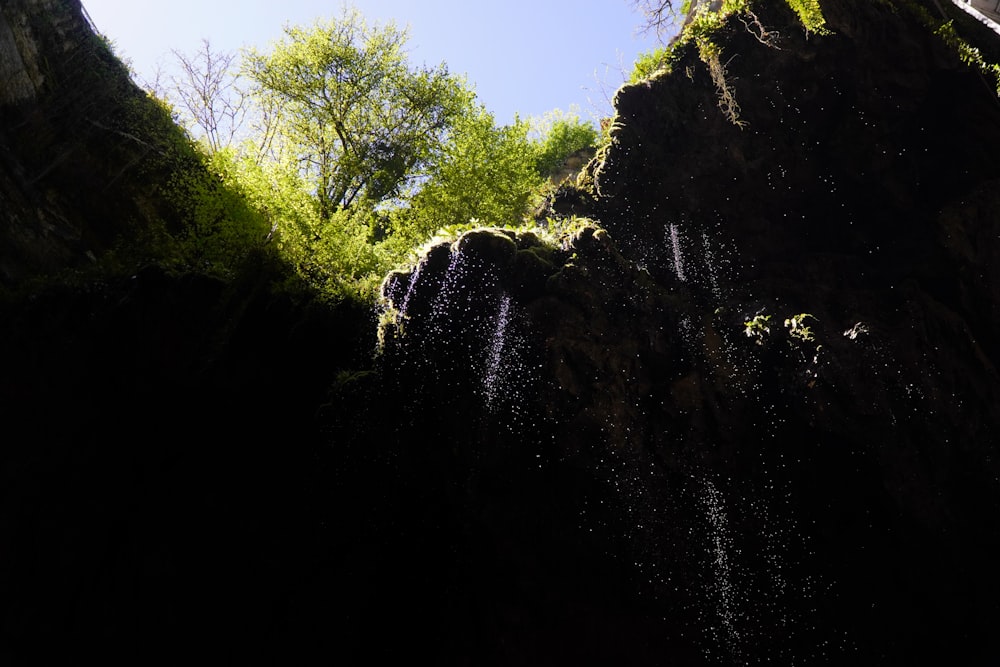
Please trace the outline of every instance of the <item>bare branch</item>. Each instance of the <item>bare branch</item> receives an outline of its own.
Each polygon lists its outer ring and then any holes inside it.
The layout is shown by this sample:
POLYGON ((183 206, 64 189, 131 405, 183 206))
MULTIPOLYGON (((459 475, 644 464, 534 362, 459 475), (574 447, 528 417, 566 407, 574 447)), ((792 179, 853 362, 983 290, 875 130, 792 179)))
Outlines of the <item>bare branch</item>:
MULTIPOLYGON (((679 14, 674 8, 671 0, 631 0, 632 8, 642 14, 644 23, 640 28, 641 34, 655 34, 661 41, 674 33, 679 14)), ((698 0, 692 0, 692 5, 698 4, 698 0)))
POLYGON ((182 114, 203 136, 211 151, 215 152, 229 146, 238 134, 246 119, 249 105, 249 96, 238 86, 238 74, 235 65, 236 54, 229 52, 214 52, 208 40, 203 38, 201 50, 192 55, 187 55, 176 50, 172 51, 180 70, 178 75, 170 77, 171 86, 169 92, 177 97, 182 114))

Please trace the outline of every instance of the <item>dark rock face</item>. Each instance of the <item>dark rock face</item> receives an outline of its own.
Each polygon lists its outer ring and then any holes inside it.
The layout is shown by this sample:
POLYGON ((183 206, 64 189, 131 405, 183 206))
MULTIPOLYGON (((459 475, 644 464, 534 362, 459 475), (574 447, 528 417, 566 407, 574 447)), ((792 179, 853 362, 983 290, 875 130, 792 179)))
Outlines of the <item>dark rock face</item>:
POLYGON ((79 0, 11 0, 0 7, 0 287, 16 287, 28 278, 63 269, 87 266, 111 248, 144 233, 148 234, 153 222, 170 224, 177 213, 163 195, 162 188, 183 159, 193 159, 182 150, 183 133, 172 125, 167 114, 130 80, 127 70, 85 20, 79 0))
POLYGON ((0 521, 5 535, 0 553, 0 662, 6 665, 37 665, 76 662, 89 655, 114 664, 178 664, 197 650, 211 662, 280 663, 294 655, 296 633, 317 632, 310 610, 323 608, 334 598, 322 579, 330 558, 329 470, 316 455, 321 442, 313 417, 338 369, 355 367, 369 359, 374 332, 370 311, 343 306, 334 311, 270 294, 260 277, 231 285, 200 276, 172 277, 151 267, 131 277, 89 287, 46 290, 25 303, 0 305, 1 413, 5 429, 0 455, 3 500, 0 521))
MULTIPOLYGON (((588 227, 548 260, 548 271, 526 280, 511 260, 524 240, 487 234, 434 248, 414 272, 387 280, 386 294, 401 312, 376 371, 333 404, 347 407, 349 423, 334 419, 334 443, 350 470, 382 470, 342 484, 352 498, 364 497, 372 524, 406 526, 374 550, 392 557, 357 569, 369 581, 385 585, 383 571, 415 568, 429 577, 405 595, 418 603, 406 625, 421 650, 458 662, 489 654, 501 664, 543 664, 559 655, 587 664, 658 664, 656 656, 671 655, 677 664, 934 660, 987 658, 997 583, 990 564, 997 481, 991 431, 995 377, 972 347, 950 348, 968 335, 953 314, 913 293, 907 311, 856 322, 843 331, 825 324, 828 311, 801 320, 810 330, 792 329, 770 319, 758 338, 744 334, 755 307, 799 316, 782 300, 753 300, 732 284, 712 303, 706 295, 661 284, 620 254, 606 234, 588 227), (426 645, 437 626, 448 627, 460 641, 426 645), (365 492, 353 486, 377 476, 396 481, 365 492), (914 319, 939 331, 905 334, 914 319)), ((403 583, 394 579, 383 595, 394 606, 403 583)), ((376 627, 381 604, 363 628, 376 627)))
POLYGON ((594 188, 562 189, 552 205, 597 219, 559 238, 484 229, 431 248, 417 266, 385 279, 380 355, 367 361, 376 336, 368 314, 345 307, 336 312, 269 296, 258 279, 235 285, 147 270, 122 283, 43 293, 3 310, 1 404, 12 433, 2 446, 6 548, 0 552, 0 662, 51 665, 67 653, 173 664, 196 649, 220 662, 398 661, 427 656, 436 664, 991 664, 1000 615, 998 409, 998 169, 1000 106, 990 90, 900 4, 829 0, 823 6, 832 35, 806 37, 783 2, 760 7, 756 14, 779 38, 774 48, 761 44, 736 20, 719 40, 746 127, 737 128, 719 112, 714 84, 692 52, 667 76, 620 91, 613 144, 584 177, 594 188))
POLYGON ((375 376, 391 397, 370 419, 394 424, 376 437, 447 517, 452 550, 429 557, 454 582, 434 606, 468 643, 451 646, 452 656, 501 655, 500 663, 543 663, 562 645, 573 644, 574 661, 658 664, 668 654, 676 664, 987 662, 993 650, 990 629, 1000 616, 1000 580, 989 563, 999 541, 1000 473, 996 457, 997 387, 993 220, 998 116, 996 93, 904 8, 844 1, 824 7, 833 35, 806 37, 782 2, 760 8, 758 18, 780 38, 767 47, 734 21, 721 42, 745 127, 736 127, 717 109, 717 89, 693 52, 667 76, 620 91, 613 145, 591 167, 593 195, 563 190, 552 207, 592 215, 607 231, 574 239, 541 276, 526 282, 510 261, 517 239, 504 252, 439 246, 416 271, 389 280, 385 295, 406 315, 375 376), (483 388, 499 304, 519 317, 519 385, 507 388, 513 407, 493 414, 483 388), (490 609, 469 609, 467 597, 489 589, 490 609), (457 288, 448 271, 457 264, 474 266, 457 288), (543 568, 546 560, 573 561, 577 569, 543 568), (570 628, 603 627, 572 642, 570 628), (553 585, 558 594, 525 585, 539 580, 553 585), (528 630, 515 619, 548 622, 528 630), (425 446, 415 444, 416 434, 434 434, 425 446), (612 586, 577 590, 597 579, 612 586))

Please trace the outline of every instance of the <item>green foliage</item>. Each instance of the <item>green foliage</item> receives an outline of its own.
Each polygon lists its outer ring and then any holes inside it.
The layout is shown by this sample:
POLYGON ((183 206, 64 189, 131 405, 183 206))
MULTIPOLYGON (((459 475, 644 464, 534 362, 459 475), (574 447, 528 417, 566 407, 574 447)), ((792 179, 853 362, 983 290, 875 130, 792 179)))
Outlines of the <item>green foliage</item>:
POLYGON ((231 276, 252 250, 259 249, 266 236, 266 222, 244 200, 224 161, 206 156, 176 123, 176 116, 167 102, 144 93, 132 83, 123 65, 116 59, 107 41, 95 36, 89 43, 97 57, 93 66, 75 73, 78 81, 71 89, 86 85, 87 95, 75 109, 87 120, 73 129, 94 158, 87 163, 91 170, 115 169, 102 176, 106 184, 103 194, 110 201, 122 202, 114 213, 122 228, 115 231, 112 248, 100 258, 100 270, 110 273, 133 270, 137 265, 153 262, 181 271, 196 270, 231 276))
POLYGON ((815 338, 810 326, 804 325, 805 319, 816 319, 812 314, 806 313, 802 313, 789 317, 784 320, 784 326, 788 330, 791 337, 802 342, 814 342, 815 338))
POLYGON ((634 84, 650 78, 659 71, 669 69, 669 57, 671 52, 666 46, 660 46, 640 54, 634 63, 632 71, 629 76, 628 82, 634 84))
MULTIPOLYGON (((724 0, 717 10, 711 10, 709 2, 703 2, 691 9, 691 3, 685 2, 681 11, 689 15, 679 35, 669 47, 661 48, 642 54, 636 62, 630 77, 630 83, 636 83, 649 77, 661 70, 669 71, 684 49, 693 44, 698 52, 700 60, 705 64, 718 91, 720 109, 731 122, 742 128, 747 124, 740 117, 740 109, 730 82, 723 59, 723 51, 717 37, 720 30, 727 25, 729 17, 739 15, 746 29, 764 44, 771 44, 771 36, 752 11, 753 0, 724 0)), ((789 6, 794 10, 808 33, 829 34, 818 0, 786 0, 789 6)), ((672 11, 670 2, 659 4, 656 11, 661 13, 672 11)), ((652 24, 659 24, 662 20, 656 19, 652 24)))
MULTIPOLYGON (((369 26, 357 11, 345 8, 338 19, 285 29, 285 37, 267 52, 246 51, 242 71, 251 81, 255 107, 245 143, 231 147, 223 136, 197 144, 167 120, 174 133, 169 151, 179 155, 160 186, 173 211, 164 224, 151 230, 149 242, 162 262, 175 267, 231 275, 245 257, 260 250, 273 251, 290 269, 294 280, 326 299, 358 298, 373 301, 383 276, 406 261, 427 240, 445 234, 456 236, 476 226, 491 225, 514 228, 530 224, 528 214, 546 180, 572 153, 595 144, 599 132, 575 113, 551 112, 540 119, 499 126, 463 79, 450 75, 445 66, 411 68, 404 50, 407 34, 393 25, 369 26)), ((214 71, 207 43, 203 58, 188 59, 186 73, 200 91, 216 90, 212 73, 228 76, 229 60, 214 71)), ((222 101, 204 100, 204 123, 211 126, 222 101)), ((177 112, 157 99, 156 114, 176 122, 177 112)))
POLYGON ((193 269, 221 275, 229 275, 250 252, 261 247, 267 238, 269 227, 266 217, 251 204, 247 197, 246 187, 240 177, 239 165, 230 152, 220 152, 212 155, 202 154, 198 163, 189 168, 177 170, 163 188, 163 192, 180 216, 181 224, 177 229, 167 229, 163 241, 166 252, 164 260, 182 269, 193 269))
POLYGON ((285 27, 285 38, 266 54, 251 50, 246 54, 246 72, 256 86, 255 93, 263 107, 274 110, 276 133, 295 157, 318 200, 323 217, 362 200, 377 203, 400 197, 421 175, 442 144, 452 123, 468 109, 473 95, 462 79, 450 75, 445 66, 410 68, 404 50, 407 33, 391 24, 370 27, 358 11, 346 8, 339 20, 317 21, 311 28, 285 27))
MULTIPOLYGON (((815 316, 809 313, 798 313, 784 319, 783 325, 791 339, 800 343, 815 343, 815 336, 810 325, 805 324, 807 320, 816 320, 815 316)), ((761 313, 744 322, 744 334, 758 345, 763 345, 766 338, 771 332, 771 326, 772 316, 761 313)))
POLYGON ((394 266, 395 258, 383 245, 372 241, 371 232, 373 222, 370 211, 341 209, 328 218, 319 218, 313 238, 300 238, 293 247, 299 252, 293 253, 299 273, 312 285, 328 296, 342 297, 352 294, 371 297, 381 276, 394 266))
POLYGON ((541 181, 537 168, 538 151, 527 138, 528 124, 520 121, 499 128, 487 110, 474 103, 474 95, 463 79, 450 75, 444 65, 434 68, 410 68, 403 49, 407 35, 393 25, 369 26, 357 11, 346 9, 337 20, 315 23, 311 28, 286 28, 285 40, 275 45, 270 53, 248 52, 245 70, 254 83, 257 102, 271 121, 258 143, 269 146, 264 161, 244 160, 242 175, 258 208, 267 207, 276 227, 276 244, 303 280, 335 299, 350 293, 370 298, 382 277, 441 227, 468 225, 471 220, 507 224, 520 224, 541 181))
POLYGON ((745 328, 744 332, 747 337, 752 338, 757 345, 763 345, 764 338, 770 331, 770 325, 771 315, 758 314, 744 323, 745 328))
POLYGON ((538 160, 536 150, 527 137, 529 125, 517 119, 512 125, 498 127, 490 113, 481 107, 458 120, 426 182, 412 200, 410 211, 401 212, 401 225, 395 229, 395 233, 425 238, 441 227, 464 224, 474 219, 485 224, 507 224, 520 223, 528 211, 531 199, 542 180, 536 166, 538 160))
POLYGON ((540 118, 533 118, 529 121, 531 126, 531 133, 537 155, 535 162, 535 169, 541 176, 546 177, 556 174, 568 157, 583 149, 596 147, 599 139, 599 133, 592 123, 581 119, 575 111, 565 112, 557 109, 547 113, 540 118))
POLYGON ((405 253, 373 240, 381 217, 371 209, 363 207, 339 210, 326 217, 320 214, 319 205, 292 160, 255 161, 250 150, 241 151, 225 150, 212 157, 226 162, 231 182, 264 226, 255 227, 261 238, 267 238, 287 264, 291 266, 297 279, 311 288, 322 298, 333 300, 357 297, 371 299, 380 276, 390 269, 405 253))
POLYGON ((457 122, 448 143, 442 147, 438 160, 430 167, 425 184, 406 202, 391 202, 378 207, 364 200, 324 216, 306 178, 297 168, 294 157, 255 162, 249 149, 239 154, 223 151, 221 155, 232 156, 233 174, 243 196, 274 227, 273 242, 283 258, 293 267, 298 278, 327 299, 359 298, 372 301, 383 275, 405 261, 415 249, 442 228, 469 228, 490 220, 514 225, 521 222, 540 178, 533 168, 535 154, 526 138, 527 123, 497 128, 487 111, 480 109, 457 122))
POLYGON ((811 32, 817 34, 829 34, 823 14, 818 0, 786 0, 787 4, 795 11, 800 21, 805 28, 807 33, 811 32))
POLYGON ((726 75, 726 70, 721 58, 722 50, 715 38, 716 34, 725 24, 730 15, 742 12, 749 12, 750 0, 724 0, 718 10, 711 10, 709 3, 703 3, 697 6, 687 20, 679 35, 669 47, 654 50, 641 56, 636 62, 630 77, 630 83, 636 83, 662 70, 670 71, 673 64, 685 48, 692 44, 697 48, 700 60, 706 65, 719 93, 719 106, 730 121, 742 127, 745 123, 739 119, 739 108, 726 75))
POLYGON ((986 62, 978 48, 974 47, 958 35, 954 27, 953 21, 949 21, 935 28, 934 33, 941 38, 952 48, 956 51, 963 62, 968 65, 977 68, 992 79, 996 94, 1000 97, 1000 64, 986 62))

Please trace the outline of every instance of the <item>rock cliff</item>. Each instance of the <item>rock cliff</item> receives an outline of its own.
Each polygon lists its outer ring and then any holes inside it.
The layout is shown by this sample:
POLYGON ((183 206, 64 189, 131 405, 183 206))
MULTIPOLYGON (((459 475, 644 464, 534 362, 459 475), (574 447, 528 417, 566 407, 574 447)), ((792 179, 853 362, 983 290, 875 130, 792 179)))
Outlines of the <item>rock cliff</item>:
MULTIPOLYGON (((991 664, 1000 614, 1000 529, 998 244, 1000 109, 995 86, 928 27, 938 3, 822 1, 829 34, 807 34, 784 2, 753 4, 757 24, 734 15, 716 38, 739 111, 738 125, 718 107, 718 86, 693 46, 680 50, 671 71, 619 91, 611 144, 549 202, 547 231, 478 230, 430 247, 415 265, 385 278, 380 319, 346 306, 335 311, 267 292, 267 266, 231 283, 149 269, 105 283, 43 291, 2 308, 0 396, 10 434, 2 447, 4 551, 0 551, 0 659, 7 664, 50 664, 71 655, 134 663, 176 663, 196 650, 216 661, 300 663, 310 659, 379 662, 425 657, 438 664, 991 664)), ((0 60, 17 84, 5 89, 3 198, 41 192, 22 178, 30 144, 17 132, 52 79, 22 54, 0 60)), ((4 245, 6 271, 76 262, 85 247, 62 244, 33 256, 4 245)), ((23 43, 15 7, 43 7, 26 0, 3 9, 0 46, 23 43)), ((956 14, 957 30, 987 54, 997 51, 996 37, 956 14)), ((93 211, 132 206, 143 183, 137 174, 130 188, 77 220, 86 229, 93 211)), ((75 180, 41 180, 60 201, 81 201, 75 180)))
POLYGON ((63 269, 89 266, 108 251, 175 219, 177 215, 159 187, 188 155, 184 155, 180 130, 173 126, 168 114, 135 86, 107 43, 90 28, 79 0, 11 0, 0 7, 0 258, 0 287, 13 288, 28 279, 63 269))
POLYGON ((521 272, 519 241, 481 247, 472 237, 432 251, 412 273, 388 280, 385 293, 400 322, 389 338, 379 381, 399 392, 375 414, 404 414, 410 429, 377 434, 395 458, 416 451, 406 468, 419 471, 414 487, 437 479, 474 552, 450 561, 463 574, 456 591, 489 589, 492 607, 476 618, 497 632, 486 644, 512 664, 574 642, 573 661, 657 664, 655 655, 672 656, 677 664, 987 662, 1000 580, 990 571, 1000 487, 996 456, 997 388, 995 228, 999 107, 995 85, 927 27, 927 13, 906 3, 823 2, 829 35, 807 34, 786 3, 760 3, 755 23, 733 17, 717 39, 740 113, 736 123, 719 108, 719 87, 693 45, 680 53, 671 72, 619 91, 611 143, 578 185, 556 195, 549 213, 589 215, 607 231, 578 233, 541 276, 521 272), (580 572, 544 568, 553 552, 615 582, 613 589, 574 590, 580 572), (491 586, 512 573, 557 587, 558 594, 491 586), (546 630, 535 633, 513 619, 546 617, 546 630), (434 433, 430 450, 413 442, 413 433, 434 433), (507 378, 500 412, 491 384, 507 378), (587 623, 615 630, 574 637, 587 623), (540 537, 544 525, 563 527, 559 537, 540 537), (492 505, 504 493, 503 513, 492 505))

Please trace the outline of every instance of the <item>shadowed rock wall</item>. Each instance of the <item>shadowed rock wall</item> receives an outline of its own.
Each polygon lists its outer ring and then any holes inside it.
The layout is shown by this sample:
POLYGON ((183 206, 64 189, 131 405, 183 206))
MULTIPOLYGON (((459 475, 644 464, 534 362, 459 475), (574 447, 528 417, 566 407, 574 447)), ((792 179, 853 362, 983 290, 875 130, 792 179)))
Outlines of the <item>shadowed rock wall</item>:
POLYGON ((0 286, 14 287, 33 276, 89 265, 108 250, 149 232, 154 225, 176 223, 175 206, 166 200, 161 189, 172 173, 195 159, 190 150, 184 151, 184 132, 174 126, 167 113, 131 82, 126 67, 115 57, 107 43, 90 28, 78 0, 11 0, 0 7, 0 220, 0 286))
MULTIPOLYGON (((572 191, 564 187, 551 213, 573 209, 597 220, 558 236, 480 230, 431 248, 416 266, 386 278, 379 357, 369 313, 270 296, 266 271, 234 284, 148 269, 112 283, 46 291, 3 307, 1 407, 13 435, 2 439, 3 476, 0 659, 11 664, 52 664, 91 655, 133 664, 176 663, 197 652, 220 662, 398 662, 428 655, 435 664, 991 664, 1000 620, 998 402, 997 163, 1000 121, 995 91, 900 4, 830 0, 822 4, 832 35, 806 35, 782 1, 755 9, 775 43, 764 46, 735 18, 718 39, 745 126, 737 128, 719 111, 715 85, 692 49, 665 75, 620 91, 613 143, 572 191)), ((10 167, 0 183, 5 201, 76 202, 71 208, 5 208, 8 220, 41 220, 22 211, 106 211, 109 230, 131 217, 137 189, 119 191, 83 151, 76 170, 44 169, 69 146, 52 134, 34 162, 23 127, 48 129, 50 121, 39 101, 52 80, 44 73, 40 93, 3 109, 10 167), (102 209, 80 192, 79 184, 101 184, 102 209)), ((8 276, 35 264, 11 246, 8 276)), ((96 126, 67 110, 53 128, 96 126)), ((56 249, 39 256, 61 265, 56 249)))
POLYGON ((608 231, 576 237, 527 292, 515 266, 470 242, 435 248, 415 272, 388 281, 386 295, 405 314, 377 375, 392 397, 372 419, 400 414, 402 430, 372 431, 424 488, 454 520, 448 533, 461 557, 445 608, 498 579, 563 581, 555 600, 540 590, 491 591, 491 611, 446 616, 467 635, 478 621, 495 630, 461 656, 518 650, 506 662, 540 662, 585 621, 577 611, 589 602, 589 621, 608 631, 578 639, 576 661, 657 664, 657 656, 673 655, 678 664, 988 662, 1000 582, 989 563, 999 542, 1000 472, 997 467, 997 292, 995 224, 1000 115, 994 83, 964 63, 904 5, 828 1, 823 5, 831 35, 807 35, 783 2, 754 8, 772 43, 764 44, 735 16, 718 39, 743 125, 733 124, 718 108, 718 90, 692 46, 666 75, 620 90, 612 142, 577 190, 563 189, 551 210, 588 214, 608 231), (519 312, 530 363, 507 420, 486 410, 480 386, 489 340, 453 347, 473 331, 495 331, 496 308, 506 294, 505 312, 519 312), (548 522, 562 537, 558 544, 527 537, 536 521, 548 522), (512 622, 523 617, 561 619, 537 634, 512 622), (480 266, 455 289, 448 281, 454 266, 480 266), (573 596, 592 576, 615 585, 573 596), (536 573, 548 558, 577 568, 536 573), (435 433, 430 449, 415 446, 417 433, 435 433), (500 513, 485 510, 497 493, 505 499, 500 513), (537 493, 539 475, 560 490, 537 493), (613 622, 625 617, 642 640, 613 622), (491 563, 485 572, 460 563, 491 563))

